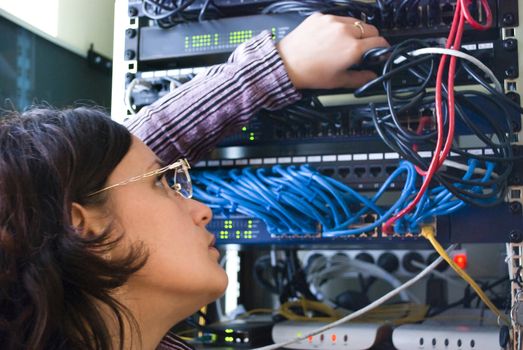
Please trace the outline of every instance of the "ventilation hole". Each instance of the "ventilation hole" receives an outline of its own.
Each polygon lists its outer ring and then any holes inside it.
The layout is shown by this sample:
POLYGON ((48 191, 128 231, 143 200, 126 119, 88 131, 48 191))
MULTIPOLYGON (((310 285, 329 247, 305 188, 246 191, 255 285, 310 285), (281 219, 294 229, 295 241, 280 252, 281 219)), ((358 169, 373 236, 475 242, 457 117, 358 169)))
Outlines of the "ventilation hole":
POLYGON ((372 168, 371 166, 369 170, 370 172, 373 177, 378 177, 381 172, 382 172, 382 168, 378 166, 373 166, 372 168))
POLYGON ((360 167, 356 167, 354 171, 355 171, 356 176, 359 178, 363 177, 363 176, 366 172, 366 168, 360 167))
POLYGON ((391 175, 397 168, 396 166, 388 166, 385 169, 385 173, 386 171, 387 175, 391 175))
POLYGON ((331 177, 333 174, 334 176, 335 170, 331 168, 323 168, 325 169, 320 169, 320 172, 325 175, 331 177))
POLYGON ((343 168, 338 168, 338 173, 342 178, 346 178, 350 173, 350 168, 342 167, 343 168))

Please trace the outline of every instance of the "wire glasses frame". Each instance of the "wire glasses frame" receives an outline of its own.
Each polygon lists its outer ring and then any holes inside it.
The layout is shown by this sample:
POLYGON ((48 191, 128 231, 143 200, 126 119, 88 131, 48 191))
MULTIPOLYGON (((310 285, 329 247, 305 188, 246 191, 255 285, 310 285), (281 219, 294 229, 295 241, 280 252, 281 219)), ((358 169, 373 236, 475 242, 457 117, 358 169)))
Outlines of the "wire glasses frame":
POLYGON ((188 199, 192 198, 192 182, 189 173, 190 165, 186 159, 180 159, 180 160, 159 169, 151 171, 141 175, 135 176, 123 181, 106 187, 91 193, 87 197, 93 196, 116 187, 124 185, 141 180, 148 177, 157 176, 165 173, 165 178, 169 187, 185 198, 188 199))

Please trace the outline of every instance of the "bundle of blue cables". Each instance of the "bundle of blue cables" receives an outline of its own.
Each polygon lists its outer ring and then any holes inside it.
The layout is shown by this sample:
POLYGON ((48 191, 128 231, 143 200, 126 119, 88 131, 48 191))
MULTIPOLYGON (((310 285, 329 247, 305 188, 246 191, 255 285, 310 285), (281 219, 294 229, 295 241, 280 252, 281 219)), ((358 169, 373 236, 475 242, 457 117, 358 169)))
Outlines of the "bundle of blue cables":
MULTIPOLYGON (((192 176, 194 185, 194 198, 208 205, 214 213, 228 217, 235 214, 241 214, 262 220, 271 234, 280 235, 286 234, 305 235, 321 233, 325 237, 345 236, 372 232, 407 205, 417 193, 418 174, 410 162, 402 161, 397 168, 382 185, 373 196, 362 195, 352 188, 332 178, 322 174, 308 165, 296 166, 285 166, 277 165, 270 168, 248 168, 239 169, 195 172, 192 176), (378 204, 384 193, 391 189, 393 184, 400 180, 405 183, 394 203, 385 207, 378 204), (362 222, 362 218, 370 214, 376 219, 369 223, 362 222)), ((397 221, 394 227, 395 233, 419 233, 421 225, 432 222, 435 216, 451 214, 465 206, 464 202, 458 199, 444 187, 440 185, 432 188, 425 194, 414 211, 397 221)), ((493 175, 494 163, 484 162, 483 168, 479 169, 480 161, 471 159, 463 176, 464 180, 476 180, 487 183, 493 175), (481 177, 477 178, 479 172, 481 177)), ((480 193, 485 192, 485 187, 457 184, 455 185, 480 193)))

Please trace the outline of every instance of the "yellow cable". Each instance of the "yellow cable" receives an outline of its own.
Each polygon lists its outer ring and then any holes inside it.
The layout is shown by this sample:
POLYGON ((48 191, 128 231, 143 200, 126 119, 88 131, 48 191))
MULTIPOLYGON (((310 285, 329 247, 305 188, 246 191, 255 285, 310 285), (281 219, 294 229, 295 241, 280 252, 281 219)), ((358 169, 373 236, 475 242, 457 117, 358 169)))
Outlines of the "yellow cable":
POLYGON ((274 312, 275 312, 275 310, 267 308, 259 308, 255 309, 249 310, 242 314, 237 317, 238 318, 244 318, 254 314, 258 314, 263 313, 270 314, 274 312))
POLYGON ((303 299, 300 300, 287 302, 281 305, 278 311, 279 314, 290 320, 297 321, 306 321, 329 322, 335 321, 341 317, 339 313, 335 310, 327 305, 317 301, 314 301, 303 299), (327 316, 307 316, 307 312, 315 311, 323 314, 327 316), (298 307, 303 311, 304 315, 300 315, 293 311, 292 309, 298 307))
POLYGON ((421 231, 421 235, 429 241, 437 252, 454 270, 454 271, 470 285, 489 309, 498 316, 498 318, 504 322, 508 325, 510 324, 509 319, 492 303, 488 297, 470 276, 453 261, 449 256, 444 249, 436 239, 434 235, 434 230, 432 226, 424 226, 421 231))

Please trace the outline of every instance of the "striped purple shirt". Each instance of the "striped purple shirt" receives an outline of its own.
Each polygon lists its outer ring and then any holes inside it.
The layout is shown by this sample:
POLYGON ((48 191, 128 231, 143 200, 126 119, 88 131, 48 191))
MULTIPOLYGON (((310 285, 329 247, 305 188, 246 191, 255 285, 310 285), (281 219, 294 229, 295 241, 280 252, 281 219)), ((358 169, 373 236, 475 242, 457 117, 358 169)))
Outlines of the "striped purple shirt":
POLYGON ((185 84, 166 95, 151 105, 141 110, 136 117, 129 120, 126 124, 130 131, 141 139, 164 161, 169 163, 184 156, 192 162, 202 158, 206 154, 224 137, 234 132, 247 123, 254 114, 261 109, 277 110, 298 100, 301 96, 292 85, 269 32, 264 32, 251 40, 240 45, 232 54, 227 63, 210 67, 185 84))
POLYGON ((162 341, 161 342, 156 349, 157 350, 194 350, 194 348, 188 344, 183 340, 174 334, 170 332, 162 339, 162 341))

